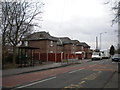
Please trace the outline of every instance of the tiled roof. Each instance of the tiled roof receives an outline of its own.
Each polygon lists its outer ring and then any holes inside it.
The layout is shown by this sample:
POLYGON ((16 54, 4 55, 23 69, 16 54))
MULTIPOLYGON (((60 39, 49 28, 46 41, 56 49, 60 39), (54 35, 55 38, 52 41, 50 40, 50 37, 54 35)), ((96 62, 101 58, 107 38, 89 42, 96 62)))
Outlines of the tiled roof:
POLYGON ((23 39, 26 40, 52 40, 57 41, 57 38, 52 36, 47 32, 43 31, 44 32, 36 32, 30 35, 23 39))
POLYGON ((90 48, 90 46, 84 42, 80 42, 77 40, 72 40, 68 37, 55 37, 51 36, 48 32, 43 31, 41 32, 36 32, 30 35, 23 39, 24 40, 28 40, 26 41, 33 40, 52 40, 57 42, 57 45, 61 45, 70 44, 74 44, 78 46, 81 46, 85 47, 90 48))
POLYGON ((72 42, 70 38, 66 37, 63 37, 59 39, 61 40, 63 44, 72 44, 72 42))
POLYGON ((80 45, 84 46, 82 47, 90 48, 90 46, 84 42, 80 42, 80 45))
POLYGON ((76 45, 80 44, 81 43, 77 40, 71 40, 72 43, 76 45))

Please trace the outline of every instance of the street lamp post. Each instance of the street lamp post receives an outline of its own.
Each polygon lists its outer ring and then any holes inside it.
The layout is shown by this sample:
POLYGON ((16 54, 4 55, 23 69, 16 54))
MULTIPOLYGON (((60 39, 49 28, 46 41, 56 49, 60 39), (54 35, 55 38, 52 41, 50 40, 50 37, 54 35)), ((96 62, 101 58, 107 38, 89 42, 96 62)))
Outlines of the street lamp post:
POLYGON ((101 37, 103 33, 107 33, 108 32, 104 32, 100 33, 100 50, 102 46, 101 43, 101 37))
POLYGON ((120 0, 118 3, 118 53, 120 53, 120 0))
MULTIPOLYGON (((120 55, 120 0, 118 3, 118 52, 120 55)), ((120 73, 120 62, 118 62, 118 73, 120 73)), ((120 82, 119 78, 118 80, 118 84, 120 82)), ((119 88, 120 88, 120 87, 119 86, 119 88)))

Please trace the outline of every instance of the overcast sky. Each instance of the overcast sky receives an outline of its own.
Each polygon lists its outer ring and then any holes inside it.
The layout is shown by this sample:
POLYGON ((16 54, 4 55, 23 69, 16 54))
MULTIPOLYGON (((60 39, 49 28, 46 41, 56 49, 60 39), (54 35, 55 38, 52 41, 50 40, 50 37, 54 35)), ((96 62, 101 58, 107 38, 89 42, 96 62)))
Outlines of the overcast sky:
POLYGON ((69 38, 74 40, 78 40, 81 42, 85 42, 89 45, 90 45, 93 50, 96 46, 95 47, 95 42, 96 36, 98 37, 98 41, 100 41, 100 33, 102 33, 104 34, 101 35, 102 45, 102 49, 108 49, 112 45, 116 46, 117 42, 117 32, 114 31, 117 30, 117 25, 113 25, 115 26, 111 27, 111 21, 113 17, 112 13, 110 10, 110 6, 104 4, 105 0, 43 0, 43 1, 45 4, 43 8, 44 10, 42 21, 42 28, 38 30, 49 32, 52 36, 59 37, 69 37, 69 38), (107 33, 103 33, 104 32, 108 32, 107 33))

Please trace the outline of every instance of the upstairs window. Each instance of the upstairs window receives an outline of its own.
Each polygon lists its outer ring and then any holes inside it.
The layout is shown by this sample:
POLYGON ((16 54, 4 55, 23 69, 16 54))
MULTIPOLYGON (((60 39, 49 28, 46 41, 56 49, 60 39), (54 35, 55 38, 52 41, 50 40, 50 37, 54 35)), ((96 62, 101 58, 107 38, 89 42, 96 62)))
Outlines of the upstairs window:
POLYGON ((40 34, 40 38, 43 38, 45 36, 42 34, 40 34))
POLYGON ((28 41, 25 41, 24 45, 25 43, 25 46, 28 46, 28 41))
POLYGON ((84 49, 82 45, 81 48, 82 51, 84 49))
POLYGON ((53 51, 50 51, 50 53, 53 53, 53 51))
POLYGON ((50 41, 50 45, 52 48, 53 44, 53 41, 50 41))

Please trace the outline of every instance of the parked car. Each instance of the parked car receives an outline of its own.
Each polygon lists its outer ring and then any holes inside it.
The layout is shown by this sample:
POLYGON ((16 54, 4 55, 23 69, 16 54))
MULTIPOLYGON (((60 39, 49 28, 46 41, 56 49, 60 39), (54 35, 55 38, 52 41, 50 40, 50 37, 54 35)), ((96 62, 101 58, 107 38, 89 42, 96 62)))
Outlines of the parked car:
POLYGON ((120 63, 120 54, 114 54, 113 58, 112 56, 112 61, 114 61, 118 62, 119 61, 120 63))
POLYGON ((92 56, 92 60, 102 60, 102 53, 100 52, 93 52, 92 56))

